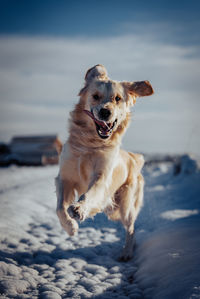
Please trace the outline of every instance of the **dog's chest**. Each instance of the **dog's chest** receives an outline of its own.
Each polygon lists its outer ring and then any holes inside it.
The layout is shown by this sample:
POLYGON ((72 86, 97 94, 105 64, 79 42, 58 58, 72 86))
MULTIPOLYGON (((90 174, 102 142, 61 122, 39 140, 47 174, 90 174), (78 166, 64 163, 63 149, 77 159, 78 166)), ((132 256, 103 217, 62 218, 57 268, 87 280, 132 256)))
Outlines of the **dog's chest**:
POLYGON ((113 175, 114 169, 116 169, 118 162, 117 156, 118 152, 113 152, 112 155, 107 155, 95 154, 88 154, 80 155, 77 160, 77 166, 78 178, 77 191, 81 194, 85 193, 88 189, 88 188, 91 183, 91 181, 95 181, 96 179, 101 177, 104 181, 103 186, 106 189, 110 189, 108 188, 112 185, 113 175))

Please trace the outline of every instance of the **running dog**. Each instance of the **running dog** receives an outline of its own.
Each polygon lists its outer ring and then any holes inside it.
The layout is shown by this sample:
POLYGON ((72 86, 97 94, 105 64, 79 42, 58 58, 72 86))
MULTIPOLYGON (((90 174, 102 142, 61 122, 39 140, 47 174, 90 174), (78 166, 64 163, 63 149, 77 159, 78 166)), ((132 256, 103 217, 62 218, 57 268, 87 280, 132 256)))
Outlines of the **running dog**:
POLYGON ((143 192, 144 180, 141 172, 144 162, 143 155, 130 153, 120 149, 121 140, 128 126, 130 119, 130 109, 135 103, 137 97, 149 96, 153 94, 153 90, 151 85, 148 81, 126 82, 118 82, 109 79, 104 65, 96 65, 88 70, 85 76, 85 84, 79 93, 80 99, 74 110, 71 112, 69 133, 69 137, 67 141, 63 146, 59 161, 60 167, 59 173, 56 179, 57 209, 57 214, 62 226, 71 237, 78 231, 78 225, 77 221, 82 221, 89 217, 93 216, 100 212, 105 212, 108 217, 113 220, 120 220, 126 230, 126 242, 121 255, 121 260, 127 260, 131 258, 133 254, 134 238, 134 223, 141 208, 143 203, 143 192), (78 201, 75 200, 76 193, 78 193, 78 201))

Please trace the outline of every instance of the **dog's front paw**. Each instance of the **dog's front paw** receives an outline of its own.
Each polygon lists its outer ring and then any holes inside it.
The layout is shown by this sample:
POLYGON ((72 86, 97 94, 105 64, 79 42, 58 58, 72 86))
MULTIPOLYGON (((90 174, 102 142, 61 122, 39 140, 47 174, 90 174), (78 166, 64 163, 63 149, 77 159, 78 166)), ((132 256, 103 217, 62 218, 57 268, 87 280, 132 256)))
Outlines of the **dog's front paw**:
POLYGON ((70 218, 68 214, 66 214, 66 213, 62 208, 61 210, 57 210, 57 215, 64 230, 71 236, 75 235, 77 233, 78 229, 78 224, 75 220, 70 218))
POLYGON ((85 220, 86 216, 83 210, 81 205, 78 203, 72 205, 68 208, 68 212, 71 218, 81 221, 85 220))

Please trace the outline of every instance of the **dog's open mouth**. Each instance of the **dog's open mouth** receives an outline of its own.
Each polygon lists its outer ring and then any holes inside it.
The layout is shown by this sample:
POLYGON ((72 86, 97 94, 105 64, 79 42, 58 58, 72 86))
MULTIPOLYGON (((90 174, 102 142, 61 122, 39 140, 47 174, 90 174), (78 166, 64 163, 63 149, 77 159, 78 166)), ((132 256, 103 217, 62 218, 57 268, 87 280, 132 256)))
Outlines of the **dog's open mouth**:
POLYGON ((93 113, 87 110, 84 110, 84 111, 88 116, 92 118, 96 126, 96 129, 98 134, 102 139, 106 139, 110 137, 114 128, 117 123, 117 119, 112 123, 108 123, 104 121, 100 120, 99 120, 95 118, 93 113))

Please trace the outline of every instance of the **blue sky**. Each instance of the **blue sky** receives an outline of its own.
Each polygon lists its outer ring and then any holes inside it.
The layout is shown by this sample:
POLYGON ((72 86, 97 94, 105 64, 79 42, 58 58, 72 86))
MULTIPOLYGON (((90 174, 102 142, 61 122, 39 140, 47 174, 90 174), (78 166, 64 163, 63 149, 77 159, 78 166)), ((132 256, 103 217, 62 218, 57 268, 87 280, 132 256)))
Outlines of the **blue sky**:
POLYGON ((158 28, 160 24, 170 24, 172 28, 161 32, 159 37, 162 41, 165 37, 169 42, 176 43, 189 44, 193 43, 200 44, 199 28, 200 30, 200 2, 197 0, 186 1, 158 0, 141 1, 127 0, 123 1, 115 0, 87 0, 83 1, 79 0, 70 1, 66 0, 42 0, 29 1, 23 0, 0 0, 0 34, 13 34, 61 36, 110 36, 128 33, 134 33, 145 30, 148 35, 148 31, 152 29, 152 24, 154 24, 155 35, 162 28, 158 28), (127 24, 133 24, 129 28, 127 24))
POLYGON ((133 121, 124 139, 124 147, 128 149, 146 152, 192 152, 199 153, 200 145, 199 131, 200 127, 199 112, 200 38, 200 1, 131 1, 127 0, 121 1, 79 1, 16 1, 0 1, 0 102, 1 106, 0 117, 0 140, 8 141, 14 134, 58 133, 64 141, 67 135, 66 125, 68 113, 78 99, 77 94, 83 84, 84 74, 88 68, 98 63, 104 64, 112 78, 118 80, 139 80, 148 79, 152 84, 155 90, 155 95, 149 98, 140 99, 133 111, 133 121))

